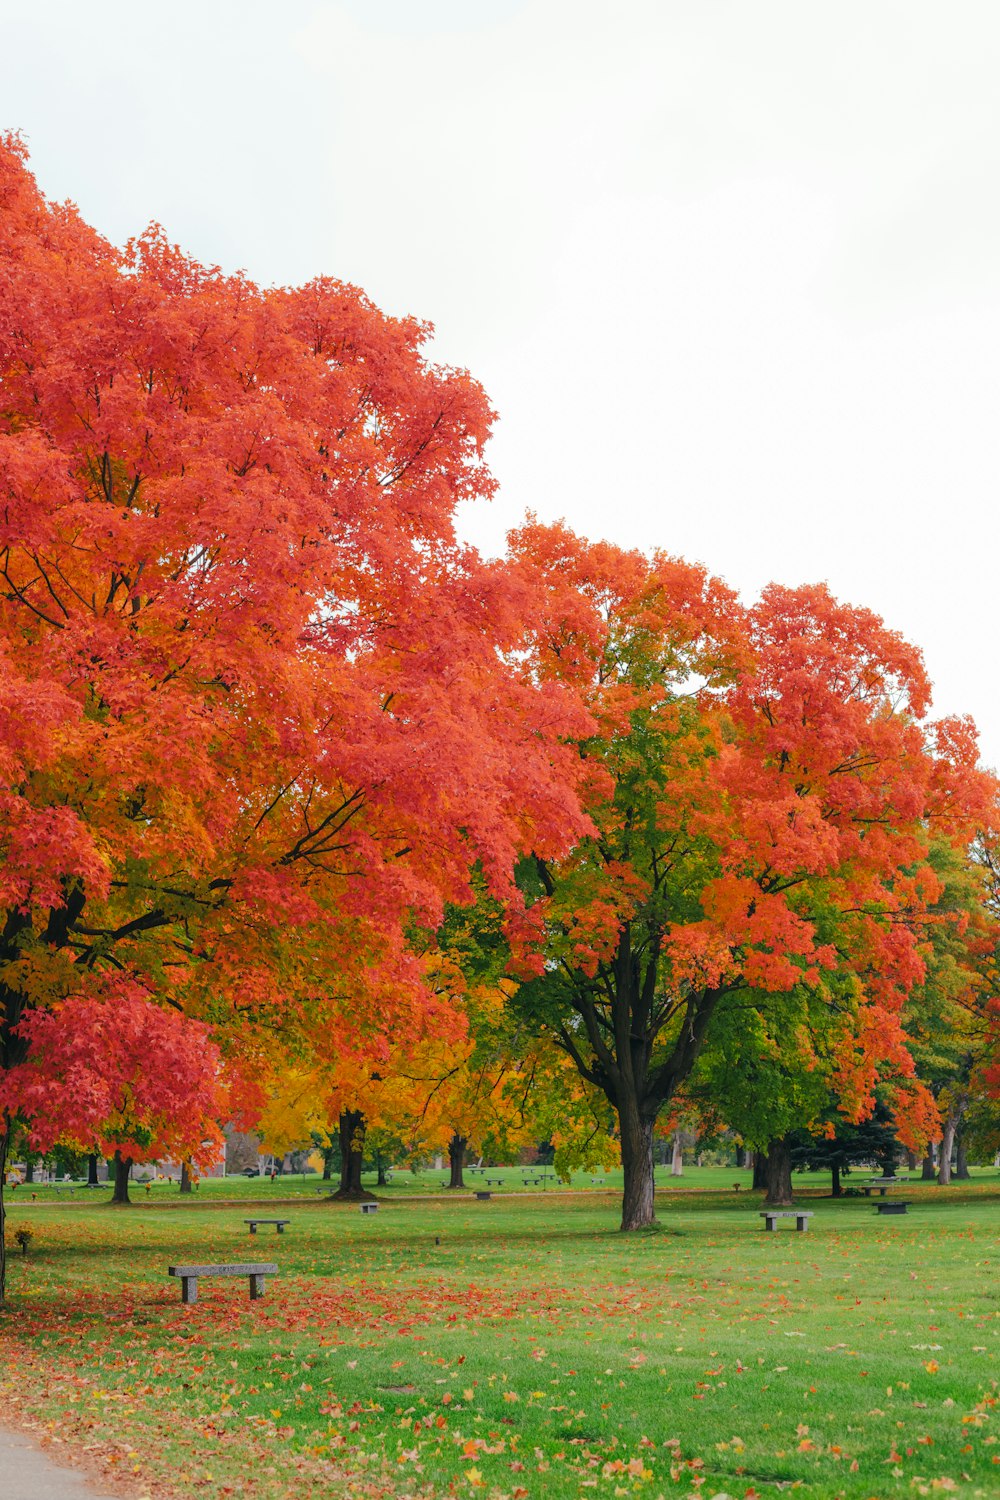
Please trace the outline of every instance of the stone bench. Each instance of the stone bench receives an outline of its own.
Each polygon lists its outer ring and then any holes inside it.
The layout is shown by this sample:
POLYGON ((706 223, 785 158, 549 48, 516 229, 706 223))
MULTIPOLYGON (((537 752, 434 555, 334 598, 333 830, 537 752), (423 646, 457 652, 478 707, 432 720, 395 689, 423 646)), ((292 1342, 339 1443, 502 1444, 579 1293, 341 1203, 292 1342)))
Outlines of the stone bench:
POLYGON ((366 1215, 374 1213, 378 1211, 379 1205, 377 1202, 363 1202, 360 1206, 361 1213, 366 1215))
POLYGON ((284 1219, 260 1218, 253 1218, 242 1221, 249 1225, 249 1233, 252 1235, 257 1233, 257 1224, 272 1224, 276 1226, 276 1233, 282 1234, 286 1225, 290 1223, 290 1220, 284 1219))
POLYGON ((232 1263, 224 1264, 184 1265, 168 1267, 168 1275, 181 1278, 182 1302, 190 1305, 197 1301, 197 1281, 203 1277, 248 1277, 250 1299, 254 1300, 263 1295, 265 1288, 265 1277, 276 1275, 279 1269, 275 1263, 232 1263))
POLYGON ((476 1190, 475 1195, 476 1199, 482 1201, 487 1201, 491 1199, 491 1192, 487 1190, 476 1190))
POLYGON ((484 1181, 489 1185, 494 1185, 498 1187, 502 1186, 504 1180, 500 1177, 484 1177, 484 1181))
POLYGON ((796 1231, 805 1232, 808 1227, 808 1220, 813 1216, 812 1211, 792 1210, 767 1210, 761 1211, 760 1216, 765 1218, 765 1230, 773 1232, 776 1230, 776 1219, 787 1217, 796 1219, 796 1231))
POLYGON ((890 1200, 880 1201, 874 1205, 875 1209, 878 1214, 906 1214, 909 1205, 912 1200, 902 1200, 896 1199, 890 1200))

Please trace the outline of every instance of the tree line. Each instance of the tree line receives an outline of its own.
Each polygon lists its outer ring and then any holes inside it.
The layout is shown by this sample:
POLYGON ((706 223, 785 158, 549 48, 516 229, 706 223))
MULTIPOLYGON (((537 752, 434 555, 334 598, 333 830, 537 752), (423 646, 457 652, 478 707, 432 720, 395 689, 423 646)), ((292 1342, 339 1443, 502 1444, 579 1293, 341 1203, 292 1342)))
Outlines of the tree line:
POLYGON ((455 533, 457 507, 494 492, 483 452, 495 413, 473 378, 427 359, 428 324, 382 314, 359 289, 328 279, 271 290, 195 262, 155 226, 119 249, 37 188, 18 137, 3 137, 0 158, 0 1177, 16 1129, 39 1151, 57 1143, 138 1160, 167 1155, 193 1162, 218 1149, 220 1123, 257 1124, 276 1141, 336 1131, 358 1163, 365 1131, 444 1133, 455 1158, 484 1127, 510 1148, 525 1130, 554 1141, 565 1165, 619 1150, 624 1168, 623 1230, 653 1221, 653 1131, 676 1110, 723 1122, 767 1160, 772 1197, 786 1193, 793 1131, 862 1123, 884 1108, 906 1149, 953 1137, 995 1089, 996 780, 980 766, 972 722, 929 719, 930 688, 920 653, 868 610, 838 602, 825 586, 770 587, 750 606, 704 567, 589 540, 529 517, 498 560, 485 560, 455 533))

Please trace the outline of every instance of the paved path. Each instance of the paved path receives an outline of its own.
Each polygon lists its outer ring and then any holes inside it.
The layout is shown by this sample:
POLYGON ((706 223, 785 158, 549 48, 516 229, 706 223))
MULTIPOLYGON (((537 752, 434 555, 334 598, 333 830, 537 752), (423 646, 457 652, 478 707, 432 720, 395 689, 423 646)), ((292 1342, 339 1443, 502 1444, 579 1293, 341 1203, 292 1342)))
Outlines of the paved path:
POLYGON ((0 1428, 0 1494, 10 1500, 107 1500, 111 1492, 90 1483, 80 1471, 59 1465, 25 1436, 9 1429, 0 1428))

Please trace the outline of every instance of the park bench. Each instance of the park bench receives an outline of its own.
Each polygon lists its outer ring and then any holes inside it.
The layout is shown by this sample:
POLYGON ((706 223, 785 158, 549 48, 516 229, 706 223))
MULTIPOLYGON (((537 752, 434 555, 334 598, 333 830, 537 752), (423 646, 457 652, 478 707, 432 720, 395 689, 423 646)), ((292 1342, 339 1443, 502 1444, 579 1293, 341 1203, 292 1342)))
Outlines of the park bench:
POLYGON ((491 1199, 491 1192, 487 1190, 476 1190, 475 1194, 476 1200, 487 1201, 491 1199))
POLYGON ((792 1210, 767 1210, 761 1211, 760 1216, 765 1218, 765 1231, 776 1231, 776 1220, 785 1217, 795 1218, 796 1222, 796 1231, 805 1232, 808 1227, 808 1221, 812 1216, 812 1211, 792 1210))
POLYGON ((168 1266, 168 1275, 181 1278, 182 1302, 186 1304, 196 1303, 198 1280, 203 1277, 248 1277, 250 1299, 254 1300, 263 1295, 265 1288, 265 1277, 278 1274, 278 1266, 273 1263, 245 1263, 168 1266))
POLYGON ((249 1225, 249 1233, 252 1235, 256 1234, 258 1224, 272 1224, 276 1226, 276 1233, 282 1234, 286 1225, 290 1223, 290 1220, 284 1219, 260 1218, 252 1218, 242 1221, 249 1225))
POLYGON ((363 1202, 360 1206, 361 1213, 366 1215, 376 1213, 380 1205, 376 1202, 363 1202))
POLYGON ((909 1180, 897 1177, 884 1177, 876 1179, 871 1179, 864 1187, 865 1196, 871 1197, 874 1191, 878 1191, 881 1197, 885 1197, 886 1192, 889 1188, 900 1185, 909 1180))
POLYGON ((911 1200, 906 1200, 892 1199, 877 1202, 874 1206, 878 1214, 906 1214, 911 1200))
POLYGON ((502 1186, 503 1180, 501 1177, 485 1177, 483 1180, 489 1185, 502 1186))

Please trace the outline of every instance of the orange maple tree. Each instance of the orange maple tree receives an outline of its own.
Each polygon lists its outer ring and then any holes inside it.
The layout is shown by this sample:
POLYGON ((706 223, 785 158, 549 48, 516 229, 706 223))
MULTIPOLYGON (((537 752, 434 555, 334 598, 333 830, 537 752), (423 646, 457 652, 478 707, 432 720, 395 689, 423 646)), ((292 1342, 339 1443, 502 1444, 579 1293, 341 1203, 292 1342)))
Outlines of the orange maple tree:
POLYGON ((522 871, 530 909, 513 924, 527 981, 518 991, 527 1013, 572 1057, 583 1076, 605 1092, 619 1116, 625 1181, 622 1228, 638 1228, 653 1219, 652 1129, 659 1111, 689 1074, 713 1025, 727 1007, 806 988, 821 997, 846 976, 854 1015, 831 1066, 835 1093, 857 1117, 872 1107, 879 1063, 906 1053, 901 1014, 908 993, 923 975, 924 918, 940 887, 927 859, 930 833, 967 845, 995 798, 995 782, 978 768, 974 730, 966 720, 926 724, 929 690, 919 653, 869 612, 837 603, 825 588, 770 588, 750 611, 699 567, 579 541, 563 529, 531 525, 513 539, 515 561, 549 586, 550 607, 535 629, 535 667, 540 677, 568 678, 584 696, 599 730, 579 743, 591 775, 590 812, 597 829, 561 861, 538 855, 522 871))
MULTIPOLYGON (((560 741, 582 724, 572 692, 531 682, 519 665, 526 585, 456 543, 451 523, 456 504, 493 491, 481 454, 493 415, 479 386, 464 372, 430 366, 421 353, 428 325, 384 316, 360 291, 329 279, 271 292, 190 260, 155 227, 119 250, 36 188, 17 137, 0 139, 0 1059, 4 1074, 0 1158, 5 1154, 32 1043, 29 1013, 94 999, 118 1005, 127 987, 214 1026, 218 1037, 302 1014, 321 1026, 325 993, 356 952, 376 952, 387 970, 404 961, 407 924, 437 922, 443 900, 465 901, 474 862, 492 889, 508 892, 515 858, 528 846, 556 854, 580 825, 571 752, 560 741)), ((345 1010, 338 997, 327 1025, 335 1030, 345 1010)))

